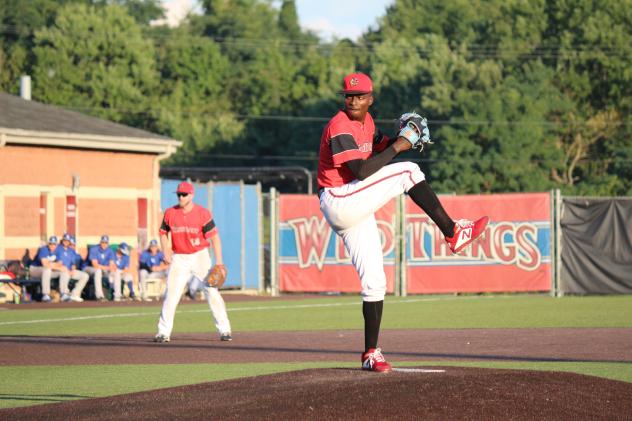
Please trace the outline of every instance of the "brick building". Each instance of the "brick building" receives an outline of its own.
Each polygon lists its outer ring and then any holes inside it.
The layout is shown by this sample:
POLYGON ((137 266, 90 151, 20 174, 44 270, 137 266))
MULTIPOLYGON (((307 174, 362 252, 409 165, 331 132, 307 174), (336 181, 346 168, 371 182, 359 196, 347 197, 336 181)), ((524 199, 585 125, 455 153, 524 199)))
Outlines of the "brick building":
POLYGON ((79 250, 85 255, 87 244, 96 244, 101 234, 109 234, 112 243, 128 242, 134 249, 134 257, 139 247, 144 247, 148 238, 156 237, 160 215, 160 188, 159 171, 160 161, 174 153, 181 142, 148 132, 0 92, 0 259, 19 259, 28 248, 32 254, 50 236, 68 232, 76 235, 79 250))

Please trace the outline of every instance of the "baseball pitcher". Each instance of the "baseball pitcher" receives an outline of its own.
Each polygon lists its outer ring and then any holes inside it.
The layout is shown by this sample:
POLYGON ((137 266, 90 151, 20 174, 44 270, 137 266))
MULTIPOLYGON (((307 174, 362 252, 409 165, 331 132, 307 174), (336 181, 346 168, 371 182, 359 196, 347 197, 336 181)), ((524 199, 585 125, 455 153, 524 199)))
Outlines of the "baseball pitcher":
POLYGON ((424 145, 431 143, 426 119, 415 113, 405 113, 400 118, 400 127, 397 136, 392 140, 375 129, 374 121, 368 111, 373 102, 373 87, 370 77, 361 73, 353 73, 343 79, 344 107, 328 122, 321 136, 318 172, 320 209, 333 230, 341 237, 347 249, 361 281, 365 338, 365 349, 361 356, 362 369, 379 372, 387 372, 392 369, 377 346, 386 286, 381 241, 374 213, 394 197, 406 193, 435 222, 444 235, 452 252, 456 254, 482 234, 488 222, 488 217, 483 217, 474 222, 466 220, 453 221, 446 212, 417 164, 410 162, 388 163, 401 152, 414 148, 423 149, 424 145))

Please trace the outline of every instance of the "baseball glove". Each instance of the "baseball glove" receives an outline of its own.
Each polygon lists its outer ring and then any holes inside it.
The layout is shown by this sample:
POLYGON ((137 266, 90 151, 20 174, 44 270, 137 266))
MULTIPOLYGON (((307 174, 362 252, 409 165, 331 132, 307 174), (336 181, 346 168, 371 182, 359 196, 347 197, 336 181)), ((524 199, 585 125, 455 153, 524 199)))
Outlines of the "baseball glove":
POLYGON ((204 281, 208 287, 214 287, 218 288, 218 289, 222 287, 226 279, 227 273, 226 267, 223 265, 215 265, 209 272, 204 281))
POLYGON ((420 153, 426 144, 432 144, 426 118, 422 117, 418 114, 414 112, 402 114, 399 119, 399 131, 398 135, 407 139, 412 145, 414 149, 419 149, 420 153))

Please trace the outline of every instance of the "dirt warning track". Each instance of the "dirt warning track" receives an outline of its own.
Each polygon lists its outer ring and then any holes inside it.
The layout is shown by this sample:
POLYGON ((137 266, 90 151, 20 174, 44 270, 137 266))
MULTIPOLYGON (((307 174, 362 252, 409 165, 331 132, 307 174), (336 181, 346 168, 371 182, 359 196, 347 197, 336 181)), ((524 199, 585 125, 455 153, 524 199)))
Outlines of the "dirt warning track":
MULTIPOLYGON (((363 340, 362 331, 356 330, 338 331, 309 331, 235 332, 233 342, 221 342, 215 333, 173 334, 171 343, 163 344, 152 343, 152 335, 43 337, 19 336, 1 336, 0 365, 15 365, 18 354, 20 365, 68 364, 68 353, 73 352, 72 364, 119 364, 124 360, 127 364, 265 362, 342 361, 359 361, 363 340), (101 351, 94 353, 96 347, 101 351)), ((617 362, 632 363, 632 329, 618 328, 585 329, 403 329, 382 331, 380 343, 388 359, 392 361, 465 360, 509 361, 534 361, 617 362)))

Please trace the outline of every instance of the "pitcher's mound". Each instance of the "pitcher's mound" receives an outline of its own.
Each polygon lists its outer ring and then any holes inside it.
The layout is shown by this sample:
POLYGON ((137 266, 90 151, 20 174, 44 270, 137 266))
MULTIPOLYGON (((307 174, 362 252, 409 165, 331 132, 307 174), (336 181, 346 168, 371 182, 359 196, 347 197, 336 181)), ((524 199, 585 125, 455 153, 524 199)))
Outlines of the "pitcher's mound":
POLYGON ((157 390, 105 398, 89 399, 0 411, 0 418, 29 420, 36 419, 108 420, 113 419, 320 419, 508 419, 624 419, 632 415, 632 384, 570 373, 447 367, 409 367, 409 370, 381 374, 352 369, 315 369, 157 390))

